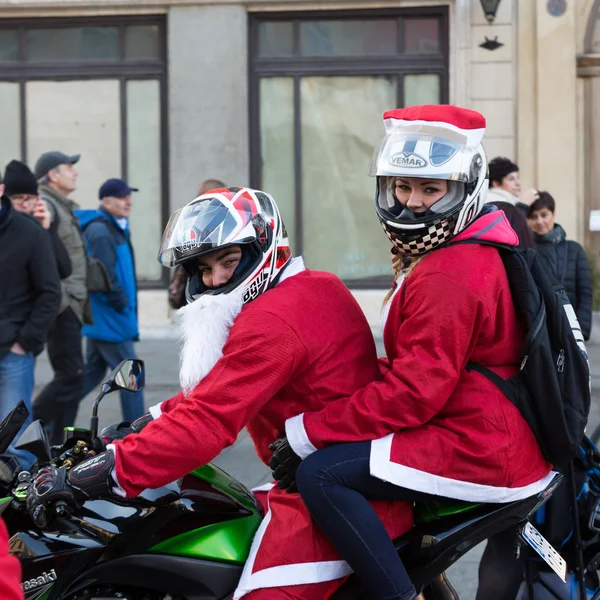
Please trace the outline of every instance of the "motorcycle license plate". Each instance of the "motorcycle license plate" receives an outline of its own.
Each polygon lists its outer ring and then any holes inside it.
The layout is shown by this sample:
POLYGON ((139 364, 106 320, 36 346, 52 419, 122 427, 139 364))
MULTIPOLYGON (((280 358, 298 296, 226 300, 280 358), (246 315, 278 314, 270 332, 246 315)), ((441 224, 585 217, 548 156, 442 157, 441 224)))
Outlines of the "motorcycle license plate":
POLYGON ((549 542, 534 528, 528 521, 521 531, 521 536, 544 560, 561 579, 566 583, 566 573, 567 565, 565 561, 549 542))

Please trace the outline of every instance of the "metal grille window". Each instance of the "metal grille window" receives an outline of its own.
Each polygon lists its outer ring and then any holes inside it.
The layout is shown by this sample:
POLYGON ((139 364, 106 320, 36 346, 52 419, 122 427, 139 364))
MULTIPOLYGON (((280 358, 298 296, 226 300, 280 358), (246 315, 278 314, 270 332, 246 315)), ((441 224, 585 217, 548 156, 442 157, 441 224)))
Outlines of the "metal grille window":
POLYGON ((382 114, 389 109, 416 104, 448 102, 448 15, 446 7, 384 11, 277 14, 260 14, 252 17, 250 33, 251 65, 251 102, 252 184, 273 194, 281 208, 296 255, 302 253, 310 267, 334 272, 354 288, 388 285, 391 275, 389 245, 379 226, 374 209, 375 181, 366 175, 373 146, 383 133, 382 114))
POLYGON ((134 197, 131 220, 140 287, 163 286, 169 274, 156 262, 157 249, 168 214, 165 21, 163 17, 99 17, 95 18, 3 20, 0 27, 0 113, 7 116, 3 142, 0 148, 0 170, 13 158, 20 158, 32 167, 42 152, 58 149, 70 154, 81 153, 82 157, 76 167, 79 173, 77 190, 71 195, 83 208, 96 208, 98 204, 97 192, 102 182, 111 177, 122 177, 141 190, 134 197))

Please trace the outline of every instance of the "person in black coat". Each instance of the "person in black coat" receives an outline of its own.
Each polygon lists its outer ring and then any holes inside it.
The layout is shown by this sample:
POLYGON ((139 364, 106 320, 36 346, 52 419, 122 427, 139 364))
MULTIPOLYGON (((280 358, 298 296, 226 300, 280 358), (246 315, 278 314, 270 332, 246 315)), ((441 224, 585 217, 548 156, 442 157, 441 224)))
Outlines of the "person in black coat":
POLYGON ((5 194, 10 200, 14 209, 35 217, 49 234, 59 274, 61 280, 67 278, 72 272, 71 260, 57 233, 57 222, 51 223, 51 214, 46 202, 39 197, 38 190, 38 183, 35 176, 25 164, 14 159, 6 166, 4 178, 5 194))
POLYGON ((555 222, 555 202, 552 196, 547 192, 539 192, 539 198, 533 202, 527 213, 527 217, 534 234, 538 252, 546 261, 555 277, 565 288, 578 320, 585 340, 589 340, 592 324, 592 286, 590 269, 584 249, 578 242, 566 239, 566 234, 562 227, 555 222))
MULTIPOLYGON (((33 216, 16 211, 7 197, 3 196, 4 186, 0 183, 0 391, 0 421, 22 398, 31 414, 31 398, 34 387, 35 356, 42 351, 47 334, 59 308, 61 296, 60 281, 49 235, 33 216)), ((17 456, 23 468, 27 471, 33 461, 33 456, 27 452, 9 447, 8 453, 17 456)), ((23 427, 31 421, 30 416, 23 427)))

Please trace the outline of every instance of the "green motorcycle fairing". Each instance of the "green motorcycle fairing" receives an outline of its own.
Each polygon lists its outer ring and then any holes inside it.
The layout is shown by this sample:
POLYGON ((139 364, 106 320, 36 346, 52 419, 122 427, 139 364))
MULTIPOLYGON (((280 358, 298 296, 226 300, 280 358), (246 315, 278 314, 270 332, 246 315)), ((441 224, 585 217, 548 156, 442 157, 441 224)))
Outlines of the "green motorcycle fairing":
POLYGON ((246 562, 254 535, 262 519, 262 515, 259 506, 249 490, 212 463, 192 471, 191 475, 203 480, 216 488, 221 490, 230 496, 251 513, 249 516, 212 524, 169 538, 150 548, 149 552, 236 564, 242 564, 246 562))

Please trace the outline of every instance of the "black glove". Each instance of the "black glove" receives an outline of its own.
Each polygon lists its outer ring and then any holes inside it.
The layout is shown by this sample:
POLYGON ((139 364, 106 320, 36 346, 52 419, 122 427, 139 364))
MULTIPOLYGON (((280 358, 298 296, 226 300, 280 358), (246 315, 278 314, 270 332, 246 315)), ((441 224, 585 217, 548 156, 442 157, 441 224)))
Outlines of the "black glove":
POLYGON ((269 447, 273 452, 269 465, 272 471, 273 478, 277 481, 278 488, 286 490, 289 493, 297 492, 295 478, 296 472, 302 460, 293 450, 286 437, 275 440, 269 447))
POLYGON ((132 433, 138 433, 148 424, 154 419, 151 414, 147 413, 132 423, 126 422, 122 422, 116 425, 112 425, 104 428, 101 432, 99 437, 107 444, 116 440, 120 440, 132 433))
POLYGON ((40 469, 33 484, 29 489, 26 502, 28 511, 36 525, 41 528, 45 528, 57 513, 67 512, 81 506, 86 500, 104 497, 110 497, 115 483, 111 475, 115 462, 113 452, 104 452, 79 464, 68 472, 64 468, 46 467, 40 469))

